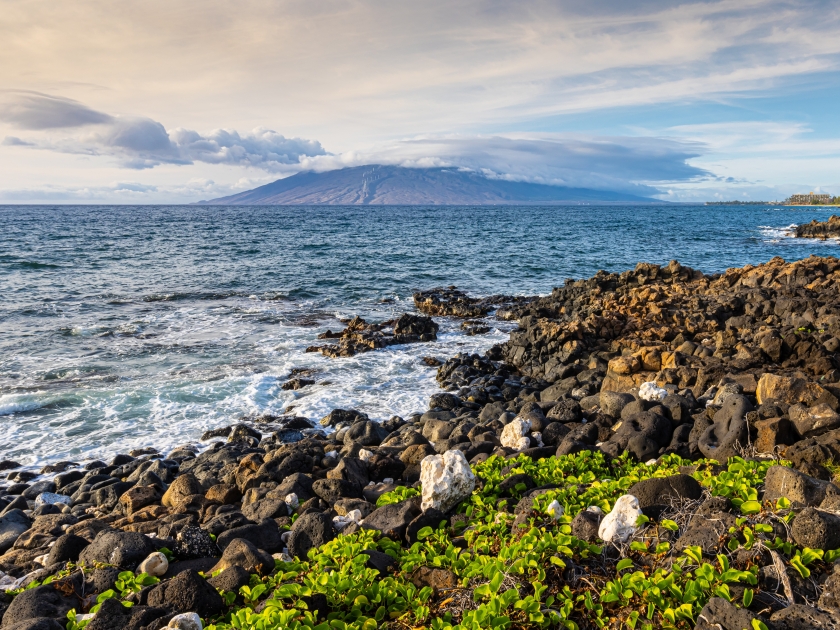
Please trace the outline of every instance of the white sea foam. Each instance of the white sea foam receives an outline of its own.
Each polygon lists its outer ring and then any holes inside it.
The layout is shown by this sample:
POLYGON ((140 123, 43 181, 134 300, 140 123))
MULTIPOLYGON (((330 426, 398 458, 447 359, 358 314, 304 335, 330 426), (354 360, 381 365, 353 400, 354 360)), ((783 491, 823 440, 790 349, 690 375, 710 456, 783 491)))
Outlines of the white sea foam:
MULTIPOLYGON (((203 432, 258 415, 291 413, 316 420, 335 408, 355 408, 380 421, 427 410, 429 397, 439 390, 435 369, 421 361, 427 355, 444 359, 459 352, 483 352, 492 345, 507 340, 512 323, 489 321, 494 327, 487 335, 467 336, 459 330, 460 321, 438 318, 441 328, 436 342, 394 346, 349 358, 331 359, 316 353, 305 353, 306 347, 318 344, 317 335, 327 329, 340 330, 344 324, 329 315, 316 316, 316 326, 294 324, 317 310, 245 297, 205 309, 186 302, 144 313, 141 335, 124 334, 132 329, 128 324, 114 324, 123 334, 92 338, 94 359, 84 356, 52 362, 54 376, 49 388, 0 397, 0 415, 5 414, 10 431, 0 446, 0 458, 13 458, 34 468, 59 459, 110 459, 115 453, 150 446, 165 452, 186 443, 197 443, 203 432), (295 391, 281 389, 293 368, 312 370, 315 383, 295 391)), ((407 307, 392 304, 379 307, 369 320, 387 319, 407 307)), ((38 357, 17 357, 22 373, 40 374, 38 357)), ((341 308, 337 315, 345 320, 356 313, 341 308)), ((95 322, 76 322, 76 327, 98 328, 95 322)))

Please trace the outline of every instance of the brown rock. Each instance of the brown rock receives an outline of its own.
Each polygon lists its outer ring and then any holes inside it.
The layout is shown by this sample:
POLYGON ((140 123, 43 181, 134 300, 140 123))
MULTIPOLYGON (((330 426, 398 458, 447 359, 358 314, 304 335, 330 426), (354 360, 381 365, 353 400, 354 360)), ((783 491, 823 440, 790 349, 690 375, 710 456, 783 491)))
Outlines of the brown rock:
POLYGON ((189 472, 176 478, 162 497, 162 505, 172 508, 177 507, 186 497, 203 493, 201 485, 197 478, 189 472))
POLYGON ((754 426, 758 432, 757 438, 755 444, 756 450, 760 453, 773 453, 777 446, 790 444, 795 440, 790 422, 781 418, 770 418, 754 422, 754 426))
POLYGON ((149 485, 147 486, 134 486, 120 496, 119 500, 123 513, 129 516, 145 507, 159 502, 163 495, 161 489, 155 485, 149 485))
POLYGON ((835 412, 827 403, 820 403, 810 407, 800 404, 791 406, 788 413, 795 429, 799 435, 804 438, 817 436, 836 428, 840 427, 840 413, 835 412))
POLYGON ((235 486, 228 484, 217 484, 210 488, 205 495, 208 500, 220 503, 224 505, 238 503, 242 498, 242 493, 235 486))
POLYGON ((457 578, 454 573, 446 569, 423 566, 416 568, 409 579, 418 589, 428 586, 436 590, 449 589, 454 588, 457 584, 457 578))
POLYGON ((826 403, 833 410, 838 410, 838 400, 832 393, 815 383, 809 382, 801 378, 777 376, 773 374, 765 373, 760 377, 756 390, 756 396, 759 404, 769 400, 781 401, 792 405, 798 403, 808 406, 812 406, 821 403, 826 403))

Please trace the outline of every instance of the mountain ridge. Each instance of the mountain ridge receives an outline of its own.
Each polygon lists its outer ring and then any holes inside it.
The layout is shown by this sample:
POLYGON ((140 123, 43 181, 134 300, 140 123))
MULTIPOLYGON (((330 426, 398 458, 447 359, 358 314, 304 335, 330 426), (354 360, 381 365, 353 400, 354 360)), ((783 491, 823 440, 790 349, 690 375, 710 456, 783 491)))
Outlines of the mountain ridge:
POLYGON ((367 165, 319 173, 305 171, 247 191, 224 197, 197 202, 203 205, 493 205, 582 203, 605 204, 614 203, 665 204, 660 200, 619 192, 489 179, 478 174, 443 167, 429 168, 412 168, 395 166, 367 165))

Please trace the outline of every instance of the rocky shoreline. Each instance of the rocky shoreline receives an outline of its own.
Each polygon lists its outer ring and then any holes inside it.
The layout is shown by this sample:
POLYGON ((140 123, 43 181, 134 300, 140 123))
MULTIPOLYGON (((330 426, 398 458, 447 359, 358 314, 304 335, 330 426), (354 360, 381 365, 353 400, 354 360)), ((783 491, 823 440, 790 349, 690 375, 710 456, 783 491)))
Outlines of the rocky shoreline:
POLYGON ((823 239, 840 237, 840 216, 832 215, 826 221, 822 222, 814 220, 807 224, 797 225, 795 232, 796 238, 816 238, 823 239))
POLYGON ((812 257, 792 264, 779 259, 710 276, 673 262, 666 266, 640 264, 633 270, 569 282, 542 298, 473 298, 451 287, 416 294, 415 304, 422 315, 374 325, 355 319, 332 345, 314 349, 337 358, 395 343, 431 340, 438 329, 431 316, 461 317, 467 322, 491 314, 520 324, 508 341, 485 354, 449 357, 437 370, 443 391, 431 397, 428 411, 379 423, 357 410, 335 410, 317 422, 292 416, 258 418, 206 433, 209 449, 186 447, 164 454, 152 447, 81 466, 68 461, 43 469, 44 478, 19 470, 15 462, 0 462, 9 475, 0 497, 0 611, 4 630, 202 628, 471 628, 498 627, 768 629, 835 628, 840 605, 840 488, 834 482, 840 463, 840 260, 812 257))

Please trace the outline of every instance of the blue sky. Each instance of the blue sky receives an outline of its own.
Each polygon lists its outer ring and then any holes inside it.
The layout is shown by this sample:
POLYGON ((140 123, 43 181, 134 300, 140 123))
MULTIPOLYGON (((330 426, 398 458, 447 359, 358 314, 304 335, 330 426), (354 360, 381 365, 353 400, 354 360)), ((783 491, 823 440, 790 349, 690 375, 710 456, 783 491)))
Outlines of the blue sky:
POLYGON ((89 0, 71 4, 6 0, 0 19, 4 45, 0 72, 0 202, 182 203, 238 192, 304 170, 323 170, 373 163, 465 168, 498 178, 636 192, 674 201, 725 199, 770 200, 813 189, 840 195, 840 2, 762 0, 673 2, 667 1, 428 0, 422 3, 358 0, 245 0, 235 3, 165 0, 125 3, 89 0))

